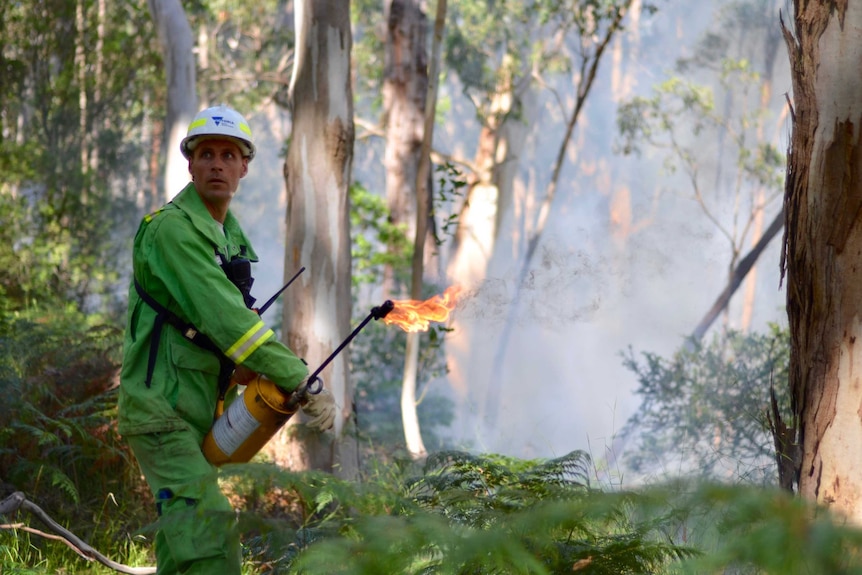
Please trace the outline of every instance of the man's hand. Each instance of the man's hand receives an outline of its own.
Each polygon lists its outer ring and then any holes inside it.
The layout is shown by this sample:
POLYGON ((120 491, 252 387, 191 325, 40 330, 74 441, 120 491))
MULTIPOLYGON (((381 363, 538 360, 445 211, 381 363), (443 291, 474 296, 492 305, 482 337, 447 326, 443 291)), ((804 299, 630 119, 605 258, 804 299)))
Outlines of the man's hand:
POLYGON ((309 393, 305 394, 305 400, 301 406, 303 413, 311 419, 305 424, 310 427, 315 428, 322 432, 332 428, 337 412, 334 396, 325 388, 316 394, 309 393))

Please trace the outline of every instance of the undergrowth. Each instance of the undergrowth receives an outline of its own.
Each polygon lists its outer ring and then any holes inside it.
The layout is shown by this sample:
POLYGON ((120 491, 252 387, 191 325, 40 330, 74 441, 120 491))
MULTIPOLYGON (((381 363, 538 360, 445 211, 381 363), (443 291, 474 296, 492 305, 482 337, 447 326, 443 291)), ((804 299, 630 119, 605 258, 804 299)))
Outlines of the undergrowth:
POLYGON ((633 490, 603 491, 589 486, 590 459, 581 451, 553 460, 521 460, 494 455, 443 452, 430 455, 423 467, 353 483, 318 473, 293 473, 265 464, 232 467, 226 473, 226 486, 245 510, 242 516, 247 560, 257 574, 291 573, 365 575, 374 573, 435 574, 614 574, 837 575, 862 573, 858 549, 862 549, 862 532, 832 517, 827 511, 779 489, 682 481, 633 490), (252 493, 257 506, 242 505, 252 493))
MULTIPOLYGON (((147 561, 145 548, 132 534, 143 521, 151 498, 140 478, 129 451, 116 432, 115 421, 117 375, 122 334, 118 329, 104 326, 88 326, 83 316, 61 309, 51 315, 32 319, 11 315, 0 316, 0 391, 5 399, 0 404, 0 500, 18 490, 60 524, 116 561, 147 561)), ((20 529, 1 529, 0 534, 0 573, 100 573, 113 571, 85 562, 66 546, 20 529)), ((23 511, 1 519, 0 524, 18 524, 45 532, 51 530, 23 511)))
MULTIPOLYGON (((222 485, 240 512, 246 575, 301 574, 542 574, 573 573, 594 575, 723 573, 729 575, 862 575, 862 533, 802 499, 776 489, 680 481, 636 489, 601 489, 589 484, 594 462, 581 450, 556 459, 524 460, 491 454, 438 451, 421 464, 392 458, 368 468, 361 481, 349 482, 321 472, 292 472, 265 462, 224 467, 222 485)), ((115 420, 119 332, 63 317, 37 322, 8 317, 0 322, 0 384, 6 400, 0 404, 0 469, 3 497, 18 489, 60 523, 114 561, 131 565, 153 565, 150 533, 154 519, 152 501, 130 453, 116 433, 115 420)), ((108 568, 83 560, 59 542, 25 531, 25 527, 47 531, 35 518, 20 512, 0 519, 0 523, 20 527, 0 529, 0 573, 111 573, 108 568)))
POLYGON ((237 496, 250 488, 264 491, 269 497, 266 519, 253 510, 243 514, 244 528, 257 534, 248 541, 249 558, 265 573, 331 573, 350 574, 391 573, 570 573, 574 566, 594 574, 659 573, 674 560, 689 556, 693 551, 664 538, 656 519, 636 520, 629 510, 635 495, 603 494, 588 486, 589 457, 579 451, 551 461, 527 461, 497 456, 479 456, 461 452, 443 452, 432 455, 421 469, 394 481, 376 482, 371 478, 359 483, 344 482, 327 475, 310 473, 295 474, 264 464, 231 468, 227 482, 237 496))

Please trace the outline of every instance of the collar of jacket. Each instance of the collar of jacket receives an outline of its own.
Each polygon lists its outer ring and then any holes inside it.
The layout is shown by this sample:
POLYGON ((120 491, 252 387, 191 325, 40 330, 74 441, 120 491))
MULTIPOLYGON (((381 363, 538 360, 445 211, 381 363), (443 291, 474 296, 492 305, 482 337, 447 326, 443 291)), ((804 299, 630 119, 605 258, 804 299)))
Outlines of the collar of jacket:
MULTIPOLYGON (((193 182, 189 183, 171 202, 189 216, 190 221, 202 234, 216 246, 224 246, 224 236, 219 228, 218 223, 209 212, 195 189, 193 182)), ((228 210, 224 223, 225 234, 235 243, 246 247, 246 257, 253 262, 257 262, 258 258, 247 237, 246 237, 232 211, 228 210)))

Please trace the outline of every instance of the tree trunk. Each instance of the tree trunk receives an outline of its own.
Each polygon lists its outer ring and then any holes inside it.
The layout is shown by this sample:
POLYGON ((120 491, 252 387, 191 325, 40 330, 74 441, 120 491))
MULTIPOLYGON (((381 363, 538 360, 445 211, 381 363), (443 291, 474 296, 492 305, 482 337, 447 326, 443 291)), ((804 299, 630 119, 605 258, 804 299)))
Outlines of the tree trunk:
MULTIPOLYGON (((415 185, 423 134, 423 122, 428 82, 426 38, 427 20, 418 0, 388 0, 384 12, 387 24, 386 59, 382 92, 385 121, 386 144, 384 158, 384 165, 386 172, 386 198, 392 222, 407 225, 408 237, 415 234, 416 194, 415 185)), ((384 288, 384 297, 392 288, 392 270, 388 268, 384 288)))
MULTIPOLYGON (((457 285, 475 286, 485 278, 497 237, 501 206, 500 190, 496 177, 496 169, 503 160, 513 163, 506 172, 511 177, 517 164, 510 155, 506 156, 510 149, 509 143, 504 137, 503 126, 508 122, 518 122, 522 120, 509 117, 519 95, 514 92, 516 78, 510 73, 501 72, 491 105, 491 110, 481 130, 473 163, 476 171, 470 179, 458 219, 458 225, 452 246, 453 254, 448 269, 448 274, 457 285)), ((501 70, 508 70, 511 57, 506 55, 501 70)))
POLYGON ((741 259, 731 272, 730 277, 726 286, 713 305, 698 324, 690 337, 691 341, 700 341, 717 318, 721 312, 727 309, 731 298, 752 270, 758 258, 768 245, 772 238, 776 236, 783 226, 784 220, 784 212, 779 212, 765 233, 759 236, 758 241, 752 248, 746 256, 741 259))
MULTIPOLYGON (((97 107, 102 106, 102 92, 105 82, 104 57, 107 11, 106 0, 98 0, 97 15, 97 39, 95 51, 95 74, 93 91, 92 106, 97 107)), ((90 166, 95 171, 99 170, 100 155, 101 149, 96 145, 90 156, 90 166)), ((94 129, 99 131, 107 130, 109 123, 108 118, 102 117, 94 123, 95 125, 94 129)))
MULTIPOLYGON (((428 217, 428 209, 417 209, 420 187, 424 188, 423 201, 427 198, 427 183, 419 182, 418 177, 424 130, 424 115, 428 89, 428 77, 426 43, 426 18, 418 0, 394 0, 388 3, 385 11, 387 24, 386 63, 384 74, 383 96, 386 119, 386 148, 384 162, 386 169, 386 196, 392 222, 406 225, 416 240, 414 258, 414 287, 419 286, 410 293, 414 299, 420 299, 423 275, 423 254, 427 225, 418 225, 417 217, 428 217)), ((417 334, 409 334, 402 383, 401 408, 403 429, 407 449, 413 458, 422 458, 426 453, 416 410, 416 388, 419 340, 417 334)), ((394 286, 392 271, 389 267, 384 283, 384 294, 394 286)))
MULTIPOLYGON (((289 91, 292 110, 292 131, 284 171, 287 194, 285 274, 288 278, 304 265, 308 269, 284 295, 283 322, 287 345, 316 369, 350 333, 351 305, 351 272, 348 193, 351 177, 354 136, 350 57, 352 43, 348 0, 315 1, 305 0, 296 4, 296 57, 289 91)), ((347 353, 340 353, 322 374, 327 388, 332 392, 340 409, 333 433, 316 434, 300 426, 289 426, 297 440, 289 443, 284 431, 277 441, 276 460, 295 469, 312 468, 334 472, 344 477, 354 477, 358 468, 358 450, 354 435, 353 386, 349 376, 347 353)))
MULTIPOLYGON (((87 123, 88 113, 87 88, 87 66, 85 53, 86 49, 86 18, 83 0, 78 0, 76 4, 76 28, 77 34, 75 50, 75 63, 79 88, 79 128, 81 136, 80 167, 82 174, 88 174, 91 170, 89 155, 91 144, 91 133, 88 129, 87 123)), ((87 186, 81 189, 81 204, 87 204, 89 200, 87 186)))
POLYGON ((185 137, 187 128, 197 111, 196 78, 195 60, 193 53, 194 42, 191 28, 179 0, 149 0, 148 4, 153 20, 156 24, 165 66, 167 83, 167 112, 165 120, 166 151, 164 189, 165 198, 170 199, 180 191, 189 180, 188 166, 186 161, 179 152, 181 140, 185 137))
POLYGON ((851 522, 862 524, 862 422, 858 414, 862 403, 862 357, 854 346, 862 335, 862 219, 862 148, 859 141, 862 128, 862 40, 857 33, 862 25, 862 4, 851 2, 805 2, 795 1, 792 31, 784 30, 790 58, 793 83, 794 118, 788 162, 785 204, 787 303, 791 335, 790 379, 793 410, 798 419, 801 456, 799 491, 804 496, 846 515, 851 522))

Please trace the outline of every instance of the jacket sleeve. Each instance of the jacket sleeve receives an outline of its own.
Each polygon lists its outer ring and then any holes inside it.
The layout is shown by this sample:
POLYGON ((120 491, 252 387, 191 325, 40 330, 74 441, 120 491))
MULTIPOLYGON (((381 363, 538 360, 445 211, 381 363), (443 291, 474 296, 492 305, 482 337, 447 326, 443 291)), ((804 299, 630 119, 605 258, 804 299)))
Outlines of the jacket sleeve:
POLYGON ((165 217, 150 225, 158 226, 153 231, 146 261, 152 285, 144 285, 144 289, 211 339, 224 354, 236 363, 264 375, 286 390, 294 390, 308 374, 307 366, 290 350, 275 338, 274 332, 266 326, 257 313, 246 307, 241 293, 227 277, 217 262, 214 245, 201 234, 184 217, 165 217))

